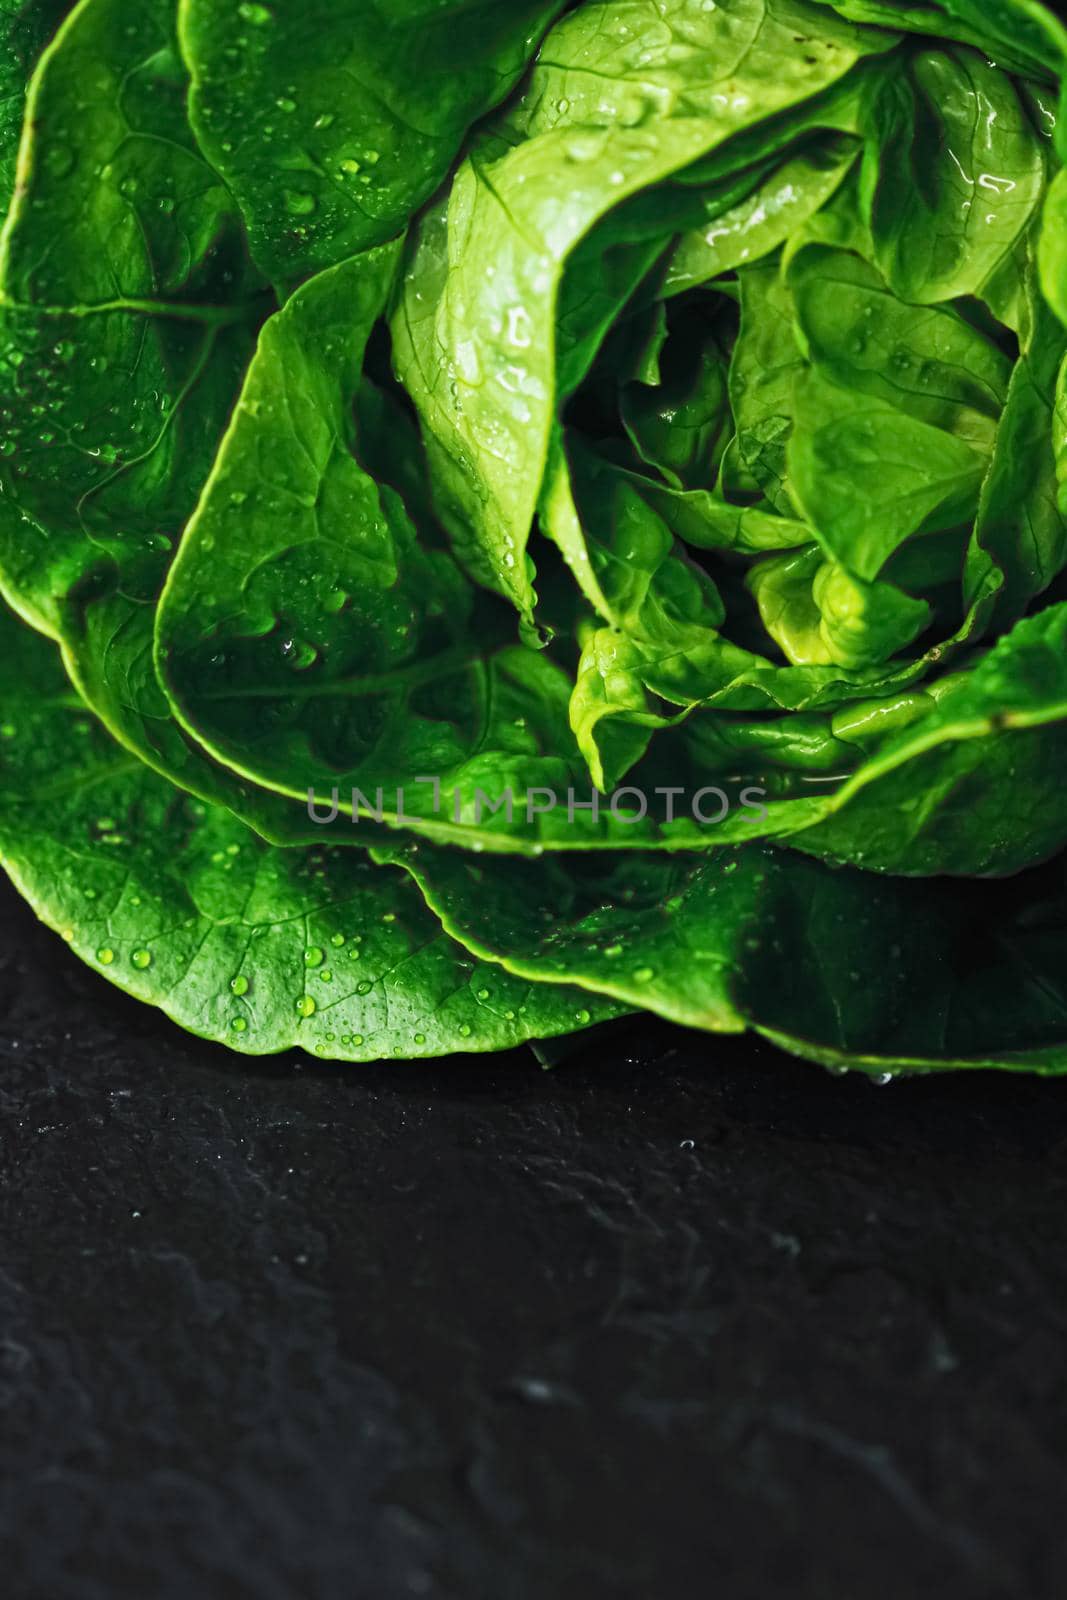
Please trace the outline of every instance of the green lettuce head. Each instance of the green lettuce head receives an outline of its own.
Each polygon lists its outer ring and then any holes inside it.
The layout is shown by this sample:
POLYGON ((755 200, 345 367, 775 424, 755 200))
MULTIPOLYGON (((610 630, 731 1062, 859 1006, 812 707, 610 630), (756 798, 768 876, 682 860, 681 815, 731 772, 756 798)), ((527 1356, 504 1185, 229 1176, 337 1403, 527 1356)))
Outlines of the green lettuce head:
POLYGON ((808 1059, 880 1074, 952 1066, 1067 1069, 1067 102, 1067 29, 1037 0, 240 0, 23 0, 0 15, 0 177, 8 210, 0 250, 0 859, 24 895, 90 964, 196 1033, 253 1054, 294 1047, 348 1061, 490 1050, 570 1034, 638 1009, 714 1033, 754 1029, 808 1059))

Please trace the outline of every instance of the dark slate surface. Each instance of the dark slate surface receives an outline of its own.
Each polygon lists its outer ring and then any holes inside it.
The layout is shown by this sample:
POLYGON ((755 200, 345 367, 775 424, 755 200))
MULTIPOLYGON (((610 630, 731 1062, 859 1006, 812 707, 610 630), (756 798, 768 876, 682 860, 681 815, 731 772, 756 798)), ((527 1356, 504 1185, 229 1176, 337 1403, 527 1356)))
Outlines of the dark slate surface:
POLYGON ((1044 1597, 1066 1592, 1067 1523, 1063 1517, 1067 1362, 1067 1085, 991 1078, 916 1081, 883 1089, 788 1062, 766 1049, 637 1026, 549 1074, 526 1056, 340 1072, 290 1058, 251 1067, 189 1039, 82 969, 6 892, 0 894, 0 1084, 3 1208, 0 1218, 0 1453, 7 1595, 59 1600, 135 1595, 138 1600, 383 1600, 411 1596, 530 1600, 703 1597, 1044 1597))

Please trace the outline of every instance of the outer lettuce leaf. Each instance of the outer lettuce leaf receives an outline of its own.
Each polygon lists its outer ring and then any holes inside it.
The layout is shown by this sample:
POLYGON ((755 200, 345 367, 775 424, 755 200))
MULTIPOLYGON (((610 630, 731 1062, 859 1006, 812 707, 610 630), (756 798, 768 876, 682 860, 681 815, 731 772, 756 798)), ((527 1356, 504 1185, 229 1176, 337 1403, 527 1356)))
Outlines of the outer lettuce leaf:
POLYGON ((253 254, 265 272, 278 283, 290 283, 395 237, 447 174, 469 127, 510 92, 564 0, 404 0, 286 0, 265 4, 219 4, 217 0, 180 0, 181 40, 193 82, 191 119, 202 147, 237 198, 247 221, 253 254))
POLYGON ((15 188, 17 157, 23 127, 26 88, 35 62, 71 6, 73 0, 6 0, 0 14, 0 194, 5 213, 15 188))
MULTIPOLYGON (((19 185, 0 240, 0 276, 5 304, 87 311, 134 303, 192 299, 209 283, 218 292, 219 258, 233 242, 232 203, 221 181, 198 149, 186 119, 187 81, 174 38, 172 0, 80 0, 45 50, 30 85, 19 165, 19 185)), ((233 299, 233 279, 225 280, 233 299)))
POLYGON ((602 871, 579 880, 561 869, 508 861, 488 871, 461 854, 418 845, 391 856, 406 866, 450 932, 477 954, 517 973, 552 974, 695 1028, 734 1034, 750 1027, 810 1059, 879 1074, 931 1068, 993 1066, 1059 1072, 1067 1070, 1067 993, 1061 968, 1067 906, 1062 866, 1024 886, 954 885, 952 891, 823 867, 795 856, 755 849, 718 852, 703 860, 641 856, 606 863, 602 871), (1003 984, 1011 986, 1013 1006, 1002 1005, 1003 984))
POLYGON ((47 47, 34 77, 20 156, 20 189, 6 223, 0 255, 0 426, 0 590, 27 622, 59 641, 71 679, 117 739, 160 773, 203 798, 235 805, 271 835, 301 834, 301 817, 293 807, 251 792, 214 767, 174 722, 152 666, 154 609, 175 545, 211 463, 251 350, 251 336, 271 302, 249 268, 239 225, 225 189, 199 154, 184 121, 186 84, 173 37, 171 7, 152 1, 131 12, 116 0, 82 0, 47 47), (70 122, 74 103, 81 104, 78 146, 70 122))
POLYGON ((114 743, 68 687, 52 647, 3 611, 0 615, 0 862, 44 921, 61 933, 78 955, 127 992, 158 1006, 189 1031, 254 1056, 296 1047, 343 1062, 503 1049, 536 1037, 570 1032, 619 1013, 619 1004, 572 989, 532 984, 472 958, 444 933, 412 885, 351 849, 280 849, 267 845, 224 808, 191 801, 114 743))

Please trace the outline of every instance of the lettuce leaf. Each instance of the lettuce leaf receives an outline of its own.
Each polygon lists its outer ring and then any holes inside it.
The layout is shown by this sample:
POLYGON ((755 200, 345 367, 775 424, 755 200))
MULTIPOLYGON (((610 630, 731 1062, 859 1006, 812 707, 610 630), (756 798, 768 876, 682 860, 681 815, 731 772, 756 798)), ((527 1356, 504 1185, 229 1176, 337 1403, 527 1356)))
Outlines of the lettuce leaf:
POLYGON ((493 1049, 563 1037, 637 1010, 712 1033, 752 1030, 834 1070, 1067 1069, 1067 188, 1067 27, 1041 0, 424 0, 234 0, 11 0, 0 23, 0 862, 41 915, 93 968, 193 1031, 249 1055, 297 1047, 343 1062, 493 1049))

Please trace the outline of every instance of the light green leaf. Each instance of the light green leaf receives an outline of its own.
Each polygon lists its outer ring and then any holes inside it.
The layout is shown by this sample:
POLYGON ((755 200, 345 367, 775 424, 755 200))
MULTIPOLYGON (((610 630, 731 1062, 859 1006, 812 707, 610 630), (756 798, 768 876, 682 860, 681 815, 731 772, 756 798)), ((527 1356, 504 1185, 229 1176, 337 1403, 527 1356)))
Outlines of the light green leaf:
POLYGON ((477 146, 454 179, 448 201, 422 220, 393 324, 399 372, 422 413, 439 509, 461 558, 476 577, 512 601, 528 627, 533 625, 534 591, 525 551, 546 468, 556 401, 556 311, 561 279, 568 256, 600 219, 631 196, 663 182, 738 132, 836 83, 864 54, 884 50, 887 37, 850 28, 798 0, 742 0, 708 9, 701 0, 672 0, 666 15, 653 0, 629 0, 623 8, 596 0, 567 15, 548 37, 525 91, 493 135, 477 146), (803 55, 788 47, 801 29, 807 42, 803 55))

